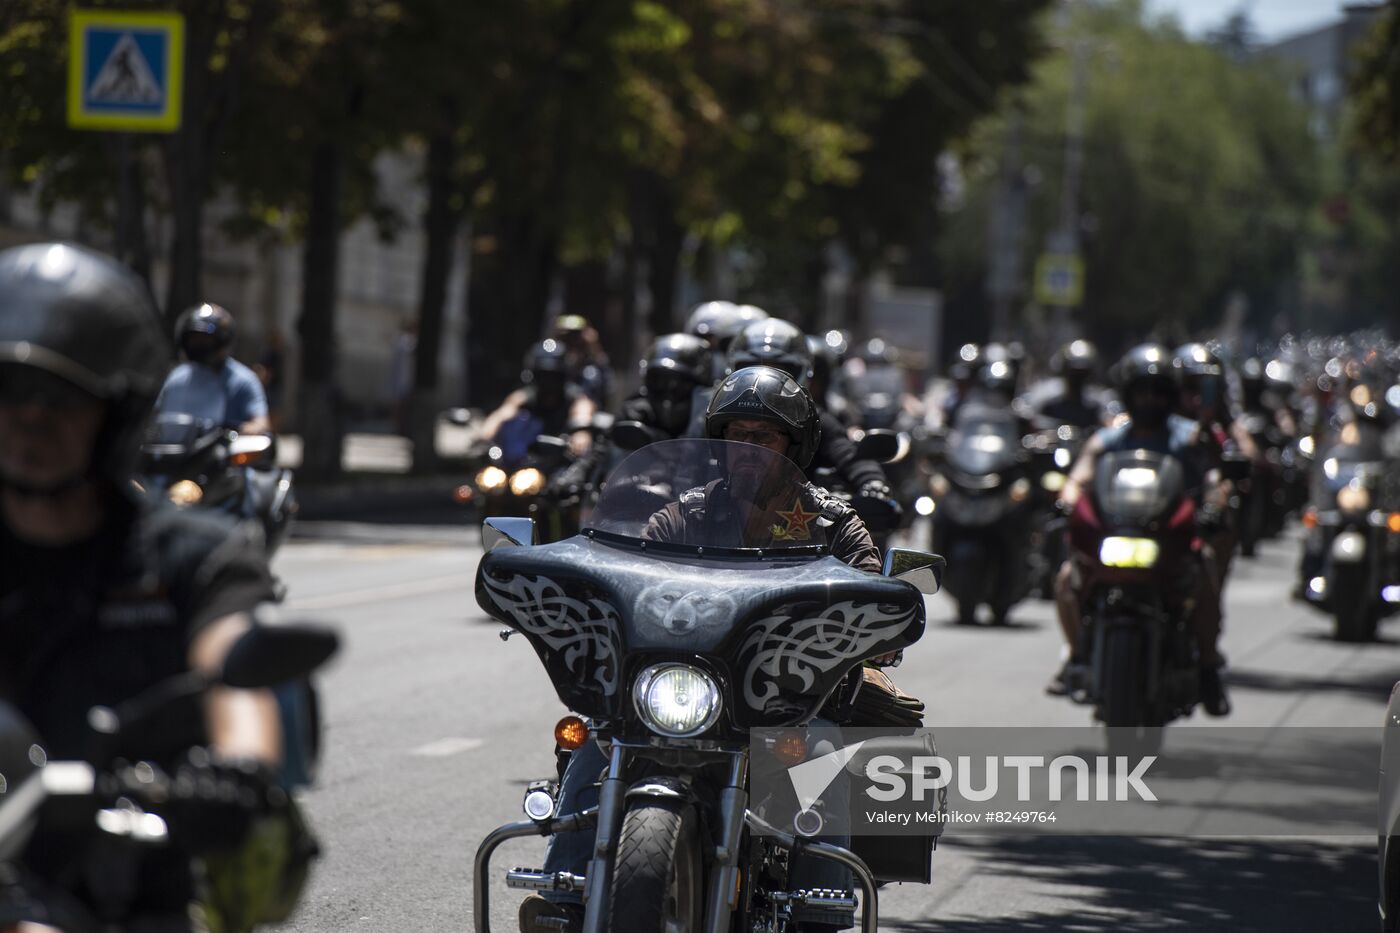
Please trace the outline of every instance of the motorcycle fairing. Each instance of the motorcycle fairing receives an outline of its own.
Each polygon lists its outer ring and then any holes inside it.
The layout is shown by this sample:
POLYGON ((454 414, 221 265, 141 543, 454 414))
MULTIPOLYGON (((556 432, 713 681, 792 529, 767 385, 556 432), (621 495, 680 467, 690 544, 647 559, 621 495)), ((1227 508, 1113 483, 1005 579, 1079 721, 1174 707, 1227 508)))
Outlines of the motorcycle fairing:
POLYGON ((746 561, 657 556, 579 536, 544 546, 499 549, 484 556, 478 568, 476 591, 478 602, 489 614, 525 635, 539 656, 565 705, 587 716, 614 717, 624 710, 624 658, 639 655, 684 659, 705 656, 726 675, 733 721, 741 727, 788 724, 811 716, 852 667, 868 657, 905 647, 921 637, 925 616, 922 594, 905 582, 860 572, 829 556, 746 561))

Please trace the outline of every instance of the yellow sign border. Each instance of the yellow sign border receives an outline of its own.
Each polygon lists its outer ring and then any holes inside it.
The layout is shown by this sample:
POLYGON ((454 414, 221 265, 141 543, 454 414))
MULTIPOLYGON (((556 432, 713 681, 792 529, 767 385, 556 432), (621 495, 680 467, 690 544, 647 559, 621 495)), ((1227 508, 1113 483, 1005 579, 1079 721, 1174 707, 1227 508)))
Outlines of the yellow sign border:
POLYGON ((1074 307, 1082 303, 1084 291, 1084 262, 1080 256, 1070 253, 1044 253, 1039 257, 1034 271, 1035 295, 1037 302, 1044 305, 1074 307), (1069 271, 1073 280, 1067 294, 1055 295, 1045 289, 1043 283, 1045 275, 1051 265, 1063 263, 1069 271))
POLYGON ((67 120, 69 126, 76 129, 118 130, 142 132, 173 132, 180 129, 184 59, 184 16, 175 12, 139 12, 74 9, 69 14, 69 50, 67 120), (83 93, 84 67, 88 30, 94 26, 115 29, 137 28, 162 30, 167 33, 165 72, 167 79, 165 106, 161 112, 149 116, 121 115, 94 112, 84 108, 83 93))

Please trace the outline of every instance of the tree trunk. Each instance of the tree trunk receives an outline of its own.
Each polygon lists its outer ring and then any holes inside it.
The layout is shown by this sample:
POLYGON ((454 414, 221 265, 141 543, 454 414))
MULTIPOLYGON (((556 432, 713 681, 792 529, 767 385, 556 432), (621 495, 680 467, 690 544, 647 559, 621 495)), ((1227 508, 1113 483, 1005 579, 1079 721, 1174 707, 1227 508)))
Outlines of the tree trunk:
POLYGON ((443 328, 445 302, 452 262, 452 250, 459 218, 453 207, 455 148, 451 134, 443 133, 430 138, 427 159, 428 204, 425 219, 426 247, 418 313, 418 335, 415 353, 413 391, 410 401, 410 431, 414 472, 429 472, 436 466, 435 438, 439 377, 439 353, 443 328))
POLYGON ((552 275, 556 264, 556 243, 552 236, 540 230, 535 216, 521 213, 495 217, 482 225, 474 241, 466 339, 469 374, 469 402, 487 409, 497 404, 519 384, 520 363, 527 348, 540 338, 552 275))
POLYGON ((301 381, 298 419, 303 441, 302 473, 309 478, 329 478, 340 472, 343 435, 338 402, 339 395, 335 381, 335 321, 340 221, 340 198, 343 157, 339 144, 323 139, 313 150, 303 271, 302 311, 297 325, 301 343, 301 381))
MULTIPOLYGON (((653 204, 653 232, 649 265, 649 287, 651 295, 650 328, 653 336, 674 331, 678 328, 675 305, 680 256, 684 245, 685 229, 676 221, 674 200, 667 189, 661 187, 653 204)), ((657 178, 657 186, 664 186, 665 182, 657 178)))

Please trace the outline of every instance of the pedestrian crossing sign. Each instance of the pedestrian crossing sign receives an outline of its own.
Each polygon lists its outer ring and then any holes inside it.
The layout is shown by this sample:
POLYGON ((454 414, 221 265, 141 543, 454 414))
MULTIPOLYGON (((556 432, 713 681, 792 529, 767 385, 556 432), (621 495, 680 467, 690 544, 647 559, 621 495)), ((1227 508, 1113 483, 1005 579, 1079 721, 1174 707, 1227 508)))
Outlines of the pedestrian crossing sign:
POLYGON ((68 103, 68 125, 75 128, 148 132, 174 132, 180 126, 184 25, 182 14, 163 12, 121 12, 106 10, 75 10, 70 13, 68 103))
POLYGON ((1084 286, 1084 265, 1080 256, 1072 253, 1045 253, 1038 260, 1035 270, 1035 298, 1041 305, 1076 306, 1082 302, 1084 286))

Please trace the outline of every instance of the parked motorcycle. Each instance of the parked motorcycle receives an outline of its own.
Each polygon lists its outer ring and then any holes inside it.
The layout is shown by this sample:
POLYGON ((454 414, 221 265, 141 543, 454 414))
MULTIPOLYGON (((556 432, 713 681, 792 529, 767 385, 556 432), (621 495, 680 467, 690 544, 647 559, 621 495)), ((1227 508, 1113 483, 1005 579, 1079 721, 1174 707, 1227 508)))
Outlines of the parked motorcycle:
POLYGON ((197 505, 222 511, 237 517, 255 517, 262 527, 269 559, 287 537, 298 508, 291 469, 276 467, 276 439, 266 435, 241 435, 220 425, 182 413, 167 412, 156 415, 141 449, 140 485, 182 507, 197 505))
POLYGON ((1004 624, 1011 608, 1029 593, 1030 528, 1034 505, 1032 471, 1018 422, 996 409, 964 408, 947 437, 937 470, 929 481, 934 504, 933 523, 934 546, 947 557, 951 569, 947 588, 958 604, 958 622, 975 625, 977 608, 986 603, 991 609, 993 624, 1004 624))
POLYGON ((1314 505, 1304 513, 1305 534, 1299 593, 1305 602, 1333 616, 1335 639, 1349 643, 1373 640, 1380 620, 1400 609, 1400 479, 1394 462, 1386 457, 1378 435, 1350 427, 1321 459, 1314 505))
MULTIPOLYGON (((1095 706, 1095 717, 1108 727, 1110 754, 1151 751, 1160 744, 1163 725, 1191 713, 1200 699, 1200 660, 1196 637, 1190 623, 1190 607, 1202 569, 1192 550, 1197 531, 1195 501, 1187 495, 1183 465, 1173 457, 1144 450, 1108 453, 1098 461, 1093 484, 1076 502, 1069 519, 1069 545, 1081 582, 1084 617, 1080 655, 1088 660, 1087 682, 1071 685, 1071 699, 1095 706)), ((1230 460, 1222 470, 1227 479, 1237 479, 1247 462, 1230 460)))
MULTIPOLYGON (((897 550, 886 555, 884 577, 858 572, 830 555, 802 473, 787 459, 752 445, 684 438, 650 445, 631 455, 613 472, 583 533, 565 541, 536 546, 532 522, 521 519, 487 519, 475 589, 481 607, 531 642, 564 704, 579 715, 562 719, 554 734, 566 749, 597 739, 607 760, 596 809, 559 817, 552 783, 527 788, 524 822, 503 825, 481 842, 474 865, 474 929, 488 933, 490 855, 506 839, 596 828, 597 846, 584 876, 522 869, 507 872, 507 886, 528 891, 584 891, 586 933, 680 930, 793 932, 793 907, 811 905, 853 917, 858 904, 851 891, 795 889, 787 871, 792 849, 848 866, 861 888, 862 930, 877 930, 877 881, 927 879, 932 838, 902 865, 868 868, 858 840, 853 849, 766 833, 749 808, 749 728, 808 724, 865 660, 905 647, 922 636, 925 592, 935 591, 943 562, 935 556, 897 550), (740 502, 743 487, 768 505, 747 509, 748 522, 733 521, 723 505, 740 502)), ((874 855, 889 839, 870 839, 874 855)))

